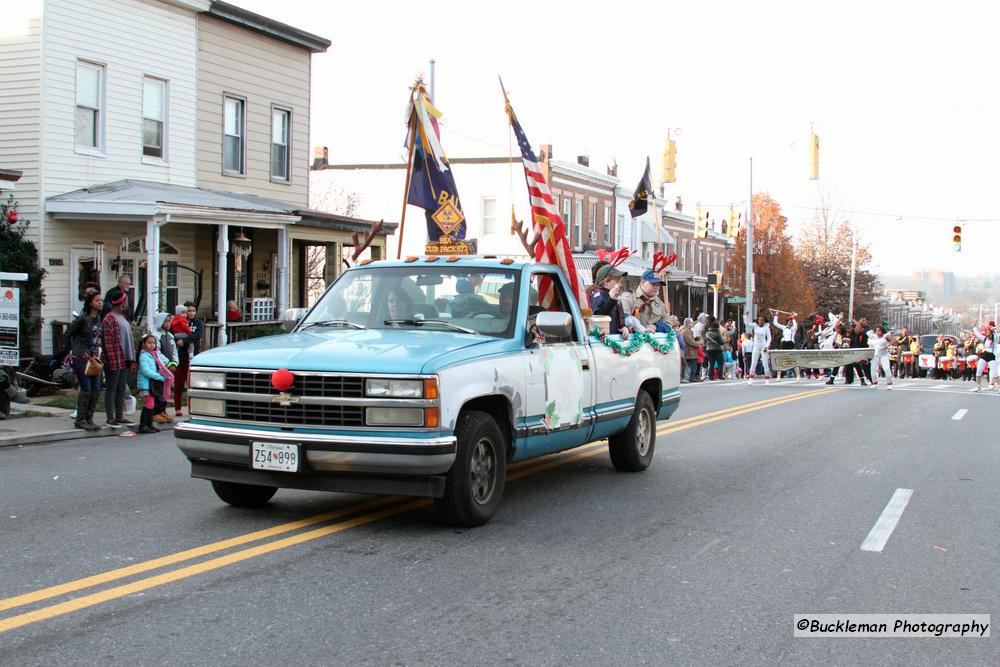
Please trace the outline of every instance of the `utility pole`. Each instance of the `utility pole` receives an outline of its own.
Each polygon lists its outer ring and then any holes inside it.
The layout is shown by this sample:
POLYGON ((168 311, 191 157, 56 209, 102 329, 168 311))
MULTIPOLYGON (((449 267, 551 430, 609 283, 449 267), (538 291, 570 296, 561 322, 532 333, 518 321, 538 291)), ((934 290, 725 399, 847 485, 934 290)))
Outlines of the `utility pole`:
POLYGON ((848 316, 849 320, 853 320, 854 297, 855 287, 856 264, 857 252, 857 246, 856 231, 852 223, 852 252, 851 267, 850 282, 849 305, 849 309, 848 316))
POLYGON ((754 315, 753 300, 753 196, 752 176, 753 169, 751 156, 749 163, 750 172, 749 176, 750 190, 750 197, 748 201, 748 210, 746 236, 746 301, 745 308, 752 321, 754 315))

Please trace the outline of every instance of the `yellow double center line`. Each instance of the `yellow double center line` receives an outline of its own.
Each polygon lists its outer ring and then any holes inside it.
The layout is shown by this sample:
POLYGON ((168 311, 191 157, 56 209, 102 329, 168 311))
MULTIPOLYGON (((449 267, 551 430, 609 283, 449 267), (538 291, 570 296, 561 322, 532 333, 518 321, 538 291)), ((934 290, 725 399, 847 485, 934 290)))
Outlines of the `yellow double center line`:
MULTIPOLYGON (((359 514, 341 521, 186 566, 20 614, 0 619, 0 633, 83 609, 230 565, 430 505, 431 499, 407 499, 393 496, 379 498, 348 507, 204 545, 136 564, 0 600, 0 611, 20 607, 233 548, 249 544, 318 524, 359 514)), ((657 435, 665 435, 787 403, 830 393, 841 389, 819 389, 790 396, 754 402, 667 423, 657 429, 657 435)), ((569 454, 559 453, 510 466, 509 481, 602 453, 606 446, 602 440, 577 448, 569 454)))

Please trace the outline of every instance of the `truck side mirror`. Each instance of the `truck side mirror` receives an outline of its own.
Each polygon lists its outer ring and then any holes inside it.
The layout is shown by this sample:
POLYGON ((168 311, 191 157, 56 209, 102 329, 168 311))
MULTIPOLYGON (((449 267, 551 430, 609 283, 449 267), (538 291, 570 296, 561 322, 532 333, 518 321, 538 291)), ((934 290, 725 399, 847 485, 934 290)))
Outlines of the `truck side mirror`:
POLYGON ((301 308, 293 308, 285 311, 281 325, 285 332, 291 332, 303 318, 309 309, 301 308))
POLYGON ((566 341, 572 339, 573 323, 572 316, 566 312, 550 312, 546 311, 537 314, 536 327, 538 332, 548 343, 566 341))

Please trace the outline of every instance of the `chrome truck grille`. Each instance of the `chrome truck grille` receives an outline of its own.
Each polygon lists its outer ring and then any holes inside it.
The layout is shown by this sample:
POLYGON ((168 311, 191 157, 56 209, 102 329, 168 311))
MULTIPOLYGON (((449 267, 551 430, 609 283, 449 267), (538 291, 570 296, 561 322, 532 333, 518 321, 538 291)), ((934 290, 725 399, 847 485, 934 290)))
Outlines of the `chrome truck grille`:
MULTIPOLYGON (((225 418, 239 421, 304 426, 364 427, 365 423, 364 407, 353 405, 322 405, 295 403, 284 405, 277 402, 256 400, 226 400, 225 418)), ((287 393, 294 397, 341 398, 360 399, 364 397, 364 378, 355 376, 320 375, 296 374, 294 383, 287 393)), ((278 396, 279 392, 271 385, 272 370, 256 371, 230 371, 226 373, 225 391, 233 393, 278 396)))

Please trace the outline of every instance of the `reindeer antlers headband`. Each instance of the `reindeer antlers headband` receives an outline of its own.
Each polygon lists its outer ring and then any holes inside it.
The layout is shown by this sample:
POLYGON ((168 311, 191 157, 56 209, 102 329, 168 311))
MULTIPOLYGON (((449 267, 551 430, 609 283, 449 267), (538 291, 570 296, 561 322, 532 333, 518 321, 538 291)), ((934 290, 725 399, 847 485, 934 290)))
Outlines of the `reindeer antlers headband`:
POLYGON ((654 273, 659 273, 675 262, 677 258, 677 254, 672 254, 668 256, 665 255, 661 252, 658 251, 654 253, 653 260, 652 269, 654 273))

